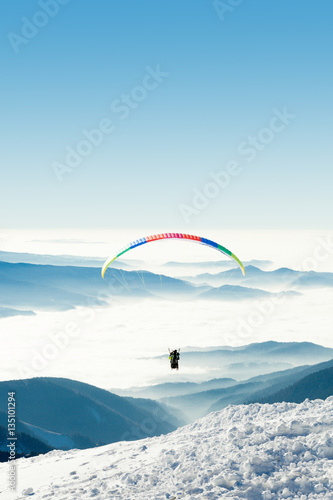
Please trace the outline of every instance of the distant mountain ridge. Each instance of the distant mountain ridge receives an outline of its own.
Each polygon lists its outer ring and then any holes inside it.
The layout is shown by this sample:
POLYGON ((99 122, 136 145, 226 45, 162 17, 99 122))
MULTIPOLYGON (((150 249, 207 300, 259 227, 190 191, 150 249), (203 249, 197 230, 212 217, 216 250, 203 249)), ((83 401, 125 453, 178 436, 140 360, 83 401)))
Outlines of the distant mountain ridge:
MULTIPOLYGON (((0 251, 0 261, 8 263, 21 263, 41 265, 64 266, 93 267, 102 267, 104 259, 69 255, 52 255, 42 254, 24 253, 0 251)), ((122 266, 126 267, 125 262, 122 266)))
POLYGON ((199 298, 208 299, 212 299, 227 300, 229 301, 238 300, 261 299, 273 297, 277 297, 282 295, 290 297, 293 297, 301 295, 299 292, 292 291, 288 291, 277 293, 273 293, 256 288, 245 287, 237 285, 223 285, 221 286, 212 288, 209 290, 201 293, 199 298))
POLYGON ((183 382, 165 383, 142 387, 133 387, 126 389, 110 389, 110 391, 122 396, 129 396, 153 398, 159 399, 163 397, 174 396, 181 396, 185 394, 189 394, 211 389, 231 386, 237 384, 236 380, 229 378, 222 378, 220 379, 214 379, 199 383, 191 382, 183 382))
MULTIPOLYGON (((204 267, 216 269, 224 268, 231 269, 237 269, 237 265, 231 260, 221 260, 217 261, 212 261, 187 262, 170 261, 163 264, 163 267, 170 267, 193 268, 204 267)), ((268 267, 273 265, 273 262, 268 260, 256 260, 254 259, 250 261, 243 261, 243 265, 246 266, 268 267)))
MULTIPOLYGON (((327 361, 333 358, 333 349, 324 347, 310 342, 284 342, 268 341, 266 342, 249 344, 244 346, 234 347, 215 347, 210 350, 205 349, 197 351, 193 348, 190 351, 182 350, 180 364, 183 368, 198 366, 202 368, 209 368, 211 374, 214 370, 214 368, 219 369, 220 374, 218 378, 222 376, 239 380, 245 379, 271 372, 306 364, 314 364, 327 361), (263 371, 260 367, 268 367, 263 371)), ((163 359, 163 356, 158 356, 154 359, 163 359)))
POLYGON ((107 305, 107 299, 121 297, 138 297, 169 296, 186 293, 186 297, 199 293, 199 288, 184 281, 143 271, 125 271, 118 269, 111 269, 104 281, 101 277, 100 269, 88 267, 68 266, 54 266, 18 263, 16 264, 0 262, 0 303, 2 307, 13 310, 18 309, 35 310, 67 310, 82 305, 107 305))
POLYGON ((205 273, 194 276, 185 278, 192 283, 199 284, 207 284, 216 287, 220 287, 224 285, 242 285, 246 287, 257 287, 266 291, 271 290, 283 291, 288 289, 295 290, 304 288, 333 287, 333 273, 309 271, 299 271, 287 268, 280 268, 272 271, 268 270, 264 270, 252 265, 245 266, 245 277, 240 276, 237 269, 231 269, 212 274, 213 273, 205 273))
POLYGON ((22 310, 5 307, 0 307, 0 318, 4 318, 14 316, 32 316, 36 314, 32 311, 28 310, 22 310))
MULTIPOLYGON (((220 300, 250 300, 262 297, 273 296, 269 292, 236 286, 225 286, 220 289, 213 288, 208 285, 196 285, 182 279, 156 274, 146 271, 129 271, 118 269, 109 269, 104 280, 101 278, 100 269, 95 267, 61 266, 34 264, 0 262, 0 306, 5 309, 1 316, 20 314, 24 311, 34 312, 41 310, 59 311, 72 309, 78 306, 102 306, 113 300, 128 298, 161 298, 190 300, 196 298, 220 300)), ((294 292, 286 292, 292 296, 294 292)))

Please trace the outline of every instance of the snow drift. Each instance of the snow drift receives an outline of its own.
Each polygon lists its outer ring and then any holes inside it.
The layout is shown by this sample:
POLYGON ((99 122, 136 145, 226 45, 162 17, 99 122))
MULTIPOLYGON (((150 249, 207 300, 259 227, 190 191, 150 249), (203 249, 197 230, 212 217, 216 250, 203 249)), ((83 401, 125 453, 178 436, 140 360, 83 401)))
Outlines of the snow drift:
MULTIPOLYGON (((86 499, 90 498, 131 500, 194 499, 206 499, 213 500, 222 498, 241 499, 324 499, 333 498, 333 396, 325 400, 307 400, 301 404, 291 403, 259 404, 230 406, 166 435, 133 442, 121 442, 89 450, 53 451, 43 456, 17 460, 17 473, 18 481, 16 498, 23 499, 31 495, 36 499, 86 499)), ((0 476, 3 484, 8 464, 0 464, 0 476)), ((11 498, 2 486, 0 500, 11 498)))

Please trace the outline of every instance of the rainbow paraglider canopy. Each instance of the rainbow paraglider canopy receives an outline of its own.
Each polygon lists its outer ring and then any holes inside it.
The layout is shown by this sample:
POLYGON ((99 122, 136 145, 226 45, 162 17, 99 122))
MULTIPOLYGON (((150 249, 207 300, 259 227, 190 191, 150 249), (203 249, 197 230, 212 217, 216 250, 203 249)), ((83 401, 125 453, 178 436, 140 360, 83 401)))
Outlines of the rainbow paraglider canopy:
POLYGON ((155 241, 167 239, 181 239, 191 241, 205 245, 214 248, 233 260, 238 264, 241 269, 244 276, 245 276, 245 271, 242 262, 238 259, 236 255, 226 248, 218 243, 203 237, 192 235, 180 233, 162 233, 141 238, 130 243, 121 249, 117 254, 110 257, 106 260, 102 268, 102 274, 103 279, 106 270, 110 265, 114 261, 122 255, 130 250, 131 250, 146 243, 149 243, 155 241))

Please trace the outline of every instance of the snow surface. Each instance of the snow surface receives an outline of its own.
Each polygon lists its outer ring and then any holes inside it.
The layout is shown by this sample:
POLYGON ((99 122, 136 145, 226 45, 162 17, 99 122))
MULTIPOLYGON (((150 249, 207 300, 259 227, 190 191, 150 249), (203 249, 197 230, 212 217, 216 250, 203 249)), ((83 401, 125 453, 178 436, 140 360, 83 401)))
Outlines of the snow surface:
POLYGON ((42 441, 47 444, 51 447, 60 448, 64 449, 73 447, 74 443, 72 439, 68 436, 62 434, 47 430, 37 426, 30 424, 26 422, 22 421, 22 422, 29 430, 31 435, 42 441))
MULTIPOLYGON (((121 442, 88 450, 55 451, 29 459, 17 460, 18 487, 16 495, 12 496, 0 486, 0 499, 26 499, 29 495, 36 499, 86 499, 90 498, 131 500, 194 499, 217 499, 221 498, 244 499, 333 499, 333 396, 325 400, 306 401, 300 404, 284 403, 230 406, 166 435, 133 442, 121 442)), ((6 463, 0 465, 0 477, 3 484, 8 467, 6 463)))

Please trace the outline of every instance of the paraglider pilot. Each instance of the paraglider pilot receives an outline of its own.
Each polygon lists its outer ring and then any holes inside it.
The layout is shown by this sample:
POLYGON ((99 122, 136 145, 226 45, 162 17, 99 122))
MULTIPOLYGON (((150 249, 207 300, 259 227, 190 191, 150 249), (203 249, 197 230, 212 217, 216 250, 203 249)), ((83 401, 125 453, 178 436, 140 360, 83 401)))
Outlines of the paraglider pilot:
POLYGON ((179 351, 175 350, 171 352, 169 350, 169 357, 171 368, 172 369, 179 369, 179 362, 180 356, 179 351))

